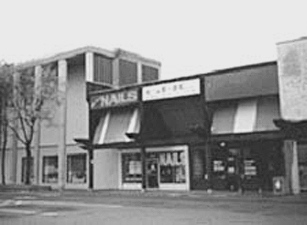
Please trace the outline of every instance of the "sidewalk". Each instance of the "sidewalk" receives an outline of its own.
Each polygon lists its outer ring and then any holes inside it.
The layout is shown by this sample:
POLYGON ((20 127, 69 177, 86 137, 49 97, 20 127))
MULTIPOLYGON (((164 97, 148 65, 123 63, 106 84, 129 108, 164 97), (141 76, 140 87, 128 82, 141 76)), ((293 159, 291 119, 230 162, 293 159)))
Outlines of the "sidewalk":
POLYGON ((172 191, 150 190, 143 191, 133 190, 72 190, 65 190, 63 191, 52 191, 55 195, 57 192, 57 196, 70 197, 83 197, 88 198, 111 197, 129 197, 133 198, 137 197, 144 198, 154 198, 181 199, 193 201, 210 201, 214 200, 221 201, 244 201, 267 202, 292 203, 307 204, 307 193, 302 193, 298 195, 275 195, 272 193, 264 193, 260 194, 253 192, 246 192, 242 194, 237 192, 212 191, 211 194, 204 190, 180 191, 172 191))
POLYGON ((294 203, 307 204, 307 194, 306 192, 296 195, 275 195, 272 193, 264 193, 260 194, 256 192, 246 192, 242 194, 237 192, 217 191, 213 191, 209 193, 204 190, 178 191, 147 190, 146 191, 134 190, 61 190, 63 191, 56 190, 52 190, 48 187, 33 186, 15 185, 9 185, 5 187, 0 186, 0 194, 15 195, 35 196, 48 197, 55 197, 59 198, 64 197, 69 197, 71 198, 76 197, 85 198, 120 197, 129 197, 133 198, 137 197, 144 198, 158 198, 181 199, 195 201, 217 200, 244 201, 254 201, 288 203, 294 203))

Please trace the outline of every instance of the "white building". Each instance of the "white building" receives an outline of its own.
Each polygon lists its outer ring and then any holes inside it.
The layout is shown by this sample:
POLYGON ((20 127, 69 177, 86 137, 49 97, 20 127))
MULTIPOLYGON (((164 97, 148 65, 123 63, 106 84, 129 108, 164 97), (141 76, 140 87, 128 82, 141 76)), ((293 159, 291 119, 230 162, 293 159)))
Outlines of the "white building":
MULTIPOLYGON (((87 152, 77 146, 73 138, 87 138, 89 133, 89 113, 88 104, 86 99, 88 90, 97 87, 116 88, 138 83, 160 79, 160 62, 143 57, 137 54, 118 49, 114 51, 109 51, 95 47, 85 47, 57 54, 51 57, 30 61, 17 65, 17 73, 22 70, 29 69, 34 73, 35 77, 40 77, 44 68, 51 65, 55 70, 58 80, 58 88, 65 97, 56 111, 56 115, 52 124, 42 121, 37 128, 34 139, 32 148, 33 164, 32 183, 40 185, 48 185, 54 188, 87 188, 89 180, 88 157, 87 152)), ((19 184, 23 183, 25 171, 25 151, 22 144, 11 134, 6 155, 6 183, 13 183, 19 184)))

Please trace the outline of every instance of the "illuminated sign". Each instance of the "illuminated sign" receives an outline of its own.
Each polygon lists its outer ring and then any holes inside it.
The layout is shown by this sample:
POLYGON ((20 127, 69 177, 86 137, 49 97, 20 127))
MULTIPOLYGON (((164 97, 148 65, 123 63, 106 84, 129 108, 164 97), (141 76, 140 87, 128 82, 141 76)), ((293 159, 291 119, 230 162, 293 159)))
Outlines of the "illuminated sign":
POLYGON ((120 106, 125 105, 139 101, 138 100, 138 91, 136 90, 129 90, 127 91, 116 92, 111 93, 107 93, 97 96, 92 97, 90 105, 91 105, 91 109, 98 109, 112 107, 120 106))
POLYGON ((200 79, 193 79, 191 80, 177 81, 169 83, 158 84, 150 86, 147 86, 142 89, 142 97, 143 101, 147 101, 172 98, 187 96, 195 95, 200 94, 200 79))

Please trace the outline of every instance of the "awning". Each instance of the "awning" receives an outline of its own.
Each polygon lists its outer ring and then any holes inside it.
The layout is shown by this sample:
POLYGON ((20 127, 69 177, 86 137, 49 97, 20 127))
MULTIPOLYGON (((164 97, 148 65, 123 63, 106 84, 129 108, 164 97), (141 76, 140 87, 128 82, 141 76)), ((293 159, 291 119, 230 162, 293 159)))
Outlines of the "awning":
POLYGON ((168 139, 167 140, 178 138, 197 136, 196 132, 193 132, 193 128, 198 127, 205 130, 206 121, 206 117, 202 103, 197 97, 191 97, 189 98, 185 98, 175 99, 164 101, 149 102, 144 105, 144 121, 142 129, 142 137, 147 140, 145 141, 154 140, 168 139))
POLYGON ((116 108, 114 109, 110 109, 104 116, 103 114, 101 118, 95 132, 93 143, 98 145, 112 143, 116 143, 129 142, 133 140, 126 136, 126 133, 138 133, 140 128, 139 113, 138 109, 124 108, 116 108))
POLYGON ((228 102, 221 103, 215 107, 213 117, 213 121, 211 129, 212 134, 229 134, 250 133, 255 132, 274 131, 278 130, 273 121, 275 119, 280 118, 279 103, 277 96, 269 96, 265 97, 253 98, 228 102))

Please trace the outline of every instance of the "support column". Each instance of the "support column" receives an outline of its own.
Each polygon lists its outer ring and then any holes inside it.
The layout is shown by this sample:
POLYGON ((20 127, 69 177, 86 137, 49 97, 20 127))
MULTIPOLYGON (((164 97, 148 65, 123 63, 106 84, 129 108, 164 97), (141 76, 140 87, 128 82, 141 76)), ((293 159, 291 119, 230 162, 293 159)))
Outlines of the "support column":
POLYGON ((298 194, 300 193, 299 174, 298 166, 297 149, 297 142, 294 140, 285 140, 284 143, 283 149, 285 161, 285 188, 286 193, 298 194))
POLYGON ((147 175, 146 160, 146 150, 144 146, 143 145, 142 143, 141 151, 141 155, 142 169, 142 191, 145 191, 147 187, 147 175))
POLYGON ((65 188, 66 178, 66 168, 67 170, 66 161, 66 127, 67 107, 66 103, 67 79, 67 61, 65 60, 62 60, 58 61, 58 89, 60 97, 59 116, 58 121, 59 119, 58 130, 58 164, 58 188, 61 190, 65 188))
POLYGON ((205 150, 206 150, 205 154, 205 158, 206 172, 205 178, 207 181, 207 189, 208 193, 211 193, 212 191, 212 181, 211 177, 212 179, 211 172, 211 161, 212 159, 211 154, 210 143, 207 141, 206 140, 205 146, 205 150))
MULTIPOLYGON (((34 135, 34 168, 35 184, 38 185, 40 184, 40 170, 41 166, 40 159, 40 133, 41 135, 40 124, 41 122, 39 118, 38 118, 35 125, 34 130, 35 128, 34 135)), ((40 95, 40 91, 42 72, 42 66, 40 65, 35 67, 35 96, 40 95)))
POLYGON ((137 63, 137 83, 140 84, 143 82, 142 75, 142 64, 139 60, 137 63))
POLYGON ((85 80, 88 82, 93 82, 94 80, 94 53, 92 52, 87 52, 86 55, 86 64, 85 68, 86 78, 85 80))
POLYGON ((117 87, 118 87, 120 82, 119 81, 120 77, 119 62, 119 58, 117 57, 118 58, 114 58, 112 64, 112 84, 117 87))

